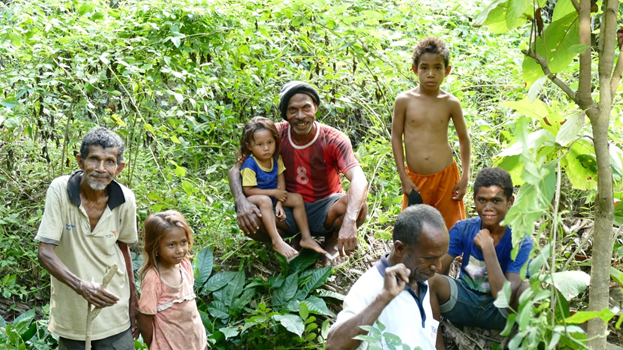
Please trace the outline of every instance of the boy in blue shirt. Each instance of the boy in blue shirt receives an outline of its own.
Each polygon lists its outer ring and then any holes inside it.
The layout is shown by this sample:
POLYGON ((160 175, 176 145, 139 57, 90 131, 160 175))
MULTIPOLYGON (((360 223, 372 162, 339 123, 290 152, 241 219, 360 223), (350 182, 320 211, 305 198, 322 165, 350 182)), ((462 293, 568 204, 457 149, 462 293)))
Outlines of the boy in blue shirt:
MULTIPOLYGON (((533 244, 530 237, 526 234, 515 260, 511 260, 512 242, 511 227, 500 225, 514 201, 512 180, 508 172, 500 168, 485 168, 477 175, 474 185, 474 200, 478 217, 460 221, 450 230, 450 241, 448 253, 442 259, 441 273, 430 279, 431 301, 434 316, 438 321, 440 315, 455 324, 491 329, 504 329, 509 312, 505 309, 498 309, 493 303, 507 280, 511 283, 511 307, 516 310, 521 292, 530 286, 523 284, 519 273, 522 267, 528 260, 533 244), (459 279, 454 279, 447 276, 452 260, 462 254, 463 258, 459 279)), ((441 339, 439 335, 438 340, 438 349, 444 346, 439 346, 441 339)))

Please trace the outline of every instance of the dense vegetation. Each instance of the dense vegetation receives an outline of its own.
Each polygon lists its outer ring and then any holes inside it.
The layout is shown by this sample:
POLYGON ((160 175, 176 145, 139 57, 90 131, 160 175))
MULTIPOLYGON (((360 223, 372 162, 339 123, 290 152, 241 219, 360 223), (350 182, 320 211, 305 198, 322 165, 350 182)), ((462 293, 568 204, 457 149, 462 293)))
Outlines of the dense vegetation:
MULTIPOLYGON (((571 142, 589 128, 581 123, 559 151, 575 154, 565 159, 565 176, 559 180, 560 198, 550 204, 556 188, 555 166, 547 162, 557 157, 527 136, 529 132, 544 130, 557 140, 561 126, 554 123, 576 113, 577 107, 552 84, 541 80, 528 90, 521 70, 523 41, 531 32, 531 25, 514 23, 518 28, 501 36, 473 25, 487 2, 472 0, 439 2, 435 0, 411 1, 245 1, 139 0, 117 1, 6 1, 0 4, 0 274, 0 290, 8 302, 1 340, 18 348, 21 340, 30 340, 43 348, 54 341, 45 329, 49 276, 37 263, 34 236, 41 218, 46 187, 54 177, 73 171, 80 140, 93 125, 104 125, 118 132, 126 140, 126 167, 119 179, 136 193, 141 222, 149 212, 172 208, 182 211, 197 234, 197 268, 201 315, 216 348, 319 348, 342 295, 320 286, 328 280, 338 280, 343 293, 352 279, 347 269, 332 274, 330 269, 307 269, 314 261, 303 255, 294 265, 278 264, 271 250, 244 237, 237 227, 225 173, 233 163, 242 122, 256 115, 277 119, 278 87, 293 78, 314 83, 321 91, 320 121, 337 127, 349 135, 370 184, 368 220, 359 232, 360 247, 349 266, 364 266, 384 251, 402 197, 389 142, 391 110, 396 93, 416 86, 410 67, 411 51, 417 41, 428 35, 441 37, 450 44, 452 72, 443 87, 461 100, 472 141, 472 180, 479 169, 497 164, 510 169, 517 184, 539 182, 552 191, 549 200, 536 203, 546 213, 532 236, 543 246, 555 248, 553 260, 549 248, 535 250, 534 285, 546 285, 549 272, 580 269, 571 256, 584 236, 568 229, 578 216, 590 222, 595 189, 594 151, 589 141, 571 142), (31 323, 35 309, 15 320, 23 304, 37 305, 38 323, 31 323), (525 163, 553 171, 525 177, 525 163), (553 222, 567 228, 556 236, 553 222)), ((568 329, 555 330, 569 315, 568 308, 582 308, 584 283, 580 282, 564 305, 550 328, 538 326, 548 323, 548 313, 540 313, 538 299, 551 297, 536 291, 517 322, 547 344, 568 329)), ((610 132, 616 197, 621 199, 623 120, 619 105, 614 103, 610 132)), ((575 81, 578 62, 573 55, 569 66, 558 73, 566 81, 575 81)), ((555 1, 543 2, 545 23, 555 21, 555 1)), ((578 340, 565 345, 581 348, 583 330, 574 329, 578 340)), ((517 215, 535 207, 524 201, 517 215)), ((456 134, 450 130, 451 143, 458 149, 456 134)))

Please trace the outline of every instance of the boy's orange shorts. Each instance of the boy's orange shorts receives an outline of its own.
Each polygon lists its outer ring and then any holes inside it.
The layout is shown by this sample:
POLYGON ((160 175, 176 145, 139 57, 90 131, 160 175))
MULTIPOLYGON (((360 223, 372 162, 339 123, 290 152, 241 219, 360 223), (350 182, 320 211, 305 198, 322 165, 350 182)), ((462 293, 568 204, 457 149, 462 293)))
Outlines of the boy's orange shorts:
MULTIPOLYGON (((406 171, 408 176, 420 190, 420 194, 424 203, 432 206, 439 210, 449 231, 457 221, 465 219, 466 215, 463 201, 456 201, 452 200, 452 191, 456 183, 460 178, 458 166, 455 160, 453 163, 444 169, 434 174, 425 175, 421 175, 413 173, 406 167, 406 171)), ((406 209, 408 202, 408 196, 404 194, 402 206, 402 210, 406 209)))

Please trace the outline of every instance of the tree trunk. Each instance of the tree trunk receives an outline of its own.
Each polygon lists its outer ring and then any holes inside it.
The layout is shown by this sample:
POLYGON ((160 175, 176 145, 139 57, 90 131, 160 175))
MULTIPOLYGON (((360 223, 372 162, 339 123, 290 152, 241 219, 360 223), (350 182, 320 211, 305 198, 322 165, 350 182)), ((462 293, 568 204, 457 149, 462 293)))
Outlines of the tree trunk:
MULTIPOLYGON (((589 307, 591 311, 598 311, 609 307, 609 289, 611 260, 614 241, 613 228, 614 202, 612 171, 610 160, 608 137, 608 131, 613 98, 610 84, 612 77, 615 50, 618 1, 608 0, 604 2, 604 9, 599 49, 599 89, 600 95, 598 111, 592 109, 587 112, 591 120, 596 157, 598 178, 598 192, 595 203, 595 228, 592 259, 589 307)), ((589 340, 588 345, 591 349, 606 350, 607 324, 599 318, 589 320, 587 336, 589 340)))

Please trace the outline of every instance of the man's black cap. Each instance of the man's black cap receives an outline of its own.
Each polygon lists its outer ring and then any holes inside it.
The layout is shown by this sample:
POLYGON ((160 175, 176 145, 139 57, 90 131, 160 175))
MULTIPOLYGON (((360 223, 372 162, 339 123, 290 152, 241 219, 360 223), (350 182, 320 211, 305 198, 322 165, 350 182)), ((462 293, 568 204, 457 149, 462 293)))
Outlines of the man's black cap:
POLYGON ((318 107, 320 104, 320 97, 316 89, 312 86, 304 82, 298 81, 290 81, 282 86, 279 95, 280 100, 279 107, 283 120, 287 120, 286 112, 289 100, 292 96, 298 93, 306 94, 311 97, 314 102, 318 107))

